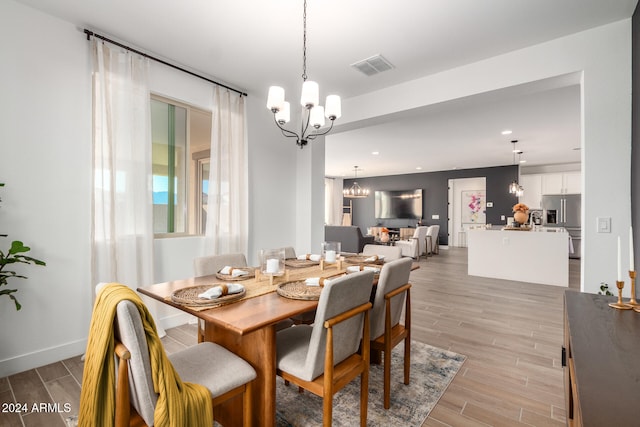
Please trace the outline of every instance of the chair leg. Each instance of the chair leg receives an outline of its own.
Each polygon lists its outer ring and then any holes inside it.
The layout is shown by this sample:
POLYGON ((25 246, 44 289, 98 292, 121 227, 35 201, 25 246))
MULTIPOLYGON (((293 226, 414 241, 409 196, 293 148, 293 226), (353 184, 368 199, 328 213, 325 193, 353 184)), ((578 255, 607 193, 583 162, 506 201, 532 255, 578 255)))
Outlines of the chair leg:
POLYGON ((251 382, 245 386, 245 390, 243 394, 243 427, 250 427, 252 424, 252 419, 253 415, 252 408, 252 387, 251 382))
POLYGON ((323 427, 331 427, 332 423, 332 401, 333 397, 332 393, 327 393, 325 392, 323 396, 323 427))
POLYGON ((369 370, 365 369, 361 375, 361 390, 360 395, 361 393, 360 409, 361 427, 366 427, 367 423, 368 401, 368 378, 369 370))
POLYGON ((391 352, 390 343, 386 342, 385 344, 384 355, 383 378, 384 408, 389 410, 390 404, 390 374, 391 356, 391 352))
POLYGON ((409 336, 408 338, 407 336, 404 341, 404 385, 408 385, 410 381, 410 346, 411 348, 409 336))

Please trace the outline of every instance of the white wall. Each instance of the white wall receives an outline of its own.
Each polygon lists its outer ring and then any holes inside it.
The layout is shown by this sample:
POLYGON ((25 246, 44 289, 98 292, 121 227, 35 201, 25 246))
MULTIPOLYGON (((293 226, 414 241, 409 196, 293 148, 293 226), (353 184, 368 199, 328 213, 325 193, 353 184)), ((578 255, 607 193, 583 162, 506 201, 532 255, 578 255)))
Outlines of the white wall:
MULTIPOLYGON (((616 239, 619 234, 626 249, 631 216, 630 193, 631 115, 631 20, 628 19, 464 66, 350 99, 344 101, 341 127, 352 128, 405 111, 437 103, 527 83, 556 78, 580 72, 582 92, 582 121, 583 219, 582 289, 595 294, 601 281, 613 282, 616 276, 616 239), (596 217, 612 217, 612 232, 608 234, 596 233, 596 217)), ((628 252, 622 254, 623 265, 628 265, 628 252)))
MULTIPOLYGON (((91 134, 91 90, 89 45, 83 33, 73 25, 11 1, 1 1, 0 6, 0 47, 6 66, 0 68, 3 101, 0 105, 0 181, 8 185, 1 190, 0 233, 8 232, 13 239, 21 239, 32 247, 32 255, 48 262, 46 267, 20 269, 30 278, 20 283, 17 295, 24 308, 17 313, 8 297, 0 297, 0 377, 84 353, 91 313, 93 286, 90 282, 91 134)), ((296 235, 296 149, 273 127, 271 115, 264 106, 264 94, 250 93, 246 101, 250 198, 249 262, 255 263, 257 248, 295 245, 296 235)), ((204 254, 202 238, 158 239, 155 244, 155 281, 166 281, 193 275, 193 257, 204 254)), ((154 92, 207 109, 211 108, 212 89, 210 84, 180 72, 152 63, 151 87, 154 92)), ((176 310, 163 307, 158 313, 160 326, 167 327, 184 322, 188 318, 176 310)), ((3 250, 7 239, 0 239, 3 250)))
MULTIPOLYGON (((47 266, 22 270, 30 279, 19 284, 23 309, 17 313, 8 297, 0 298, 0 377, 83 353, 90 317, 93 285, 90 281, 91 105, 89 48, 85 36, 73 25, 11 1, 1 1, 0 6, 0 49, 6 66, 0 68, 2 99, 0 114, 0 180, 8 185, 0 191, 3 200, 0 212, 0 232, 8 232, 11 238, 23 240, 32 247, 32 255, 47 261, 47 266)), ((600 281, 615 278, 615 238, 618 234, 626 237, 630 219, 630 21, 624 21, 491 59, 344 102, 342 123, 354 122, 437 102, 575 71, 584 71, 583 92, 585 129, 583 139, 585 252, 583 259, 585 288, 594 292, 600 281), (595 234, 595 216, 612 216, 612 234, 595 234)), ((314 214, 296 202, 297 181, 302 179, 314 193, 321 185, 318 154, 312 153, 306 170, 296 168, 299 154, 292 141, 281 136, 264 105, 265 93, 250 93, 247 102, 249 185, 249 262, 255 265, 257 249, 307 243, 312 250, 321 240, 322 209, 315 214, 315 206, 322 206, 321 198, 310 197, 314 214), (307 226, 296 220, 303 214, 311 217, 307 226)), ((201 239, 189 238, 156 242, 156 282, 192 274, 191 256, 202 252, 201 239)), ((209 102, 210 90, 195 78, 153 66, 152 87, 159 92, 203 107, 209 102)), ((161 321, 174 322, 173 313, 161 313, 161 321)))

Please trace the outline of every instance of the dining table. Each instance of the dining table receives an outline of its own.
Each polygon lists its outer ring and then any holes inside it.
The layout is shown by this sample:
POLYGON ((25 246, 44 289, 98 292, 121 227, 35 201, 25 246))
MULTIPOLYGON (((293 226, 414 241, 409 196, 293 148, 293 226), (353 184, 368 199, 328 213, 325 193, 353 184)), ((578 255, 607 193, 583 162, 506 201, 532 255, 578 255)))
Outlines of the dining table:
MULTIPOLYGON (((252 425, 269 427, 275 425, 276 419, 276 326, 281 322, 296 316, 315 310, 318 303, 317 299, 297 299, 281 296, 277 289, 284 284, 304 280, 308 278, 326 278, 335 277, 345 274, 350 263, 342 262, 324 265, 315 264, 296 268, 287 268, 282 276, 267 276, 260 274, 259 269, 255 269, 255 275, 238 282, 242 284, 246 293, 237 300, 215 306, 196 306, 178 302, 172 297, 182 290, 223 283, 219 275, 202 276, 149 285, 136 289, 142 294, 195 316, 204 321, 204 340, 219 344, 241 357, 253 366, 256 371, 257 376, 252 385, 252 425)), ((216 408, 214 412, 215 419, 225 426, 242 426, 242 399, 238 397, 216 408)), ((413 268, 418 268, 415 262, 413 268)))

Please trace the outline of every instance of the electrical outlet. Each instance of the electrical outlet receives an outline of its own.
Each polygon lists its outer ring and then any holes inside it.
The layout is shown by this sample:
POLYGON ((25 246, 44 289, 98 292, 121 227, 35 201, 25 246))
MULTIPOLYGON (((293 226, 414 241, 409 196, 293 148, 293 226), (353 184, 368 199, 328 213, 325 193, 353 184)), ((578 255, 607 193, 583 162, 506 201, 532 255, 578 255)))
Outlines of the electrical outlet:
POLYGON ((432 219, 436 220, 440 218, 438 214, 433 214, 432 217, 432 219))
POLYGON ((501 220, 503 221, 507 220, 506 219, 505 215, 501 215, 501 220))

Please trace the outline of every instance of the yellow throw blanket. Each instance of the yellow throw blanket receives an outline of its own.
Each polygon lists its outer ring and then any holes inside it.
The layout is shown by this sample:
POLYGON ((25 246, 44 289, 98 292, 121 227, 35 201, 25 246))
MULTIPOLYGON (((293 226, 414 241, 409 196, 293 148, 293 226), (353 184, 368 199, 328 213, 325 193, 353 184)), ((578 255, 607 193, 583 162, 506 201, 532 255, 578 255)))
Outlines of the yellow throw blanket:
POLYGON ((131 300, 137 307, 141 316, 149 350, 154 389, 159 395, 154 414, 154 422, 156 427, 175 426, 202 426, 211 427, 213 423, 213 414, 210 393, 205 387, 197 384, 183 383, 169 361, 156 331, 156 327, 152 317, 138 295, 128 287, 118 284, 109 284, 102 289, 98 295, 93 310, 85 359, 80 402, 79 427, 113 426, 115 417, 115 391, 114 322, 117 304, 123 300, 131 300))

